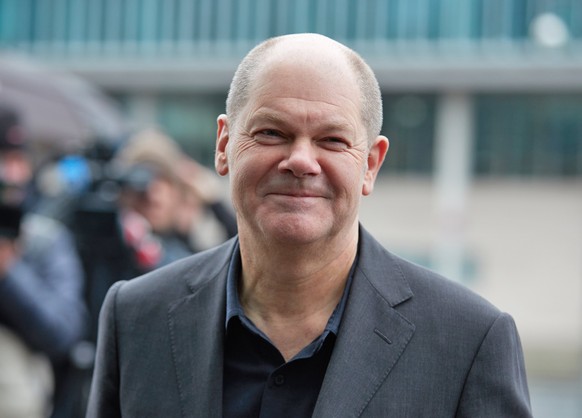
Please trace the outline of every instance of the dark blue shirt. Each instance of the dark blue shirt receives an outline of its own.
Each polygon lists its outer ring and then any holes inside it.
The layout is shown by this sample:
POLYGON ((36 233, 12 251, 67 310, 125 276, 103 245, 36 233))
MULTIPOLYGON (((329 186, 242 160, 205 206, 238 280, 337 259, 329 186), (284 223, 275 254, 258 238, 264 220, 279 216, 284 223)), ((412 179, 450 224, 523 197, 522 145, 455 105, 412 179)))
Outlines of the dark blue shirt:
POLYGON ((280 418, 289 417, 298 418, 311 416, 318 396, 336 338, 351 284, 354 266, 352 266, 345 289, 322 334, 286 363, 283 357, 267 336, 252 323, 245 314, 239 300, 238 283, 241 273, 240 253, 237 246, 233 254, 228 273, 226 303, 226 339, 224 359, 223 417, 230 418, 276 417, 280 418))

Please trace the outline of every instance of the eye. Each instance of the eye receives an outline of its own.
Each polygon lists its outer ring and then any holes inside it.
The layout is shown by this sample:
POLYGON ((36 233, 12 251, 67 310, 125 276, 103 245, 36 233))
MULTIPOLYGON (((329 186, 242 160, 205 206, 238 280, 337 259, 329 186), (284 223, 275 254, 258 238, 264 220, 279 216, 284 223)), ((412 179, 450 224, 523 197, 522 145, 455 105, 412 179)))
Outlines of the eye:
POLYGON ((256 132, 254 136, 257 141, 261 143, 265 143, 270 144, 279 143, 284 140, 284 137, 280 131, 273 129, 263 129, 256 132))
POLYGON ((348 141, 342 138, 338 137, 327 137, 320 140, 320 143, 325 147, 334 150, 344 150, 350 147, 348 141))
POLYGON ((261 131, 258 133, 264 135, 269 136, 280 136, 279 132, 273 129, 265 129, 261 131))

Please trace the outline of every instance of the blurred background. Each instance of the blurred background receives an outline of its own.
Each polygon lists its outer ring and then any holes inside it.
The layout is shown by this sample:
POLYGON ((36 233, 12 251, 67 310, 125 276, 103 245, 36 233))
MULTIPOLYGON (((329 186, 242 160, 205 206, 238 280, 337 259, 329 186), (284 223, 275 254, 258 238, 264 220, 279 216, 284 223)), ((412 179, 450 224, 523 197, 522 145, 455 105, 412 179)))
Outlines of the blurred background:
POLYGON ((522 337, 535 417, 582 417, 582 2, 578 0, 41 0, 0 0, 0 99, 22 108, 26 125, 41 159, 95 148, 95 143, 114 149, 132 129, 157 124, 175 138, 186 153, 208 167, 212 166, 217 115, 223 112, 228 85, 238 62, 253 45, 271 36, 297 32, 323 33, 355 49, 368 61, 377 74, 384 97, 384 132, 392 144, 374 194, 363 201, 362 221, 391 251, 437 270, 471 288, 514 316, 522 337))

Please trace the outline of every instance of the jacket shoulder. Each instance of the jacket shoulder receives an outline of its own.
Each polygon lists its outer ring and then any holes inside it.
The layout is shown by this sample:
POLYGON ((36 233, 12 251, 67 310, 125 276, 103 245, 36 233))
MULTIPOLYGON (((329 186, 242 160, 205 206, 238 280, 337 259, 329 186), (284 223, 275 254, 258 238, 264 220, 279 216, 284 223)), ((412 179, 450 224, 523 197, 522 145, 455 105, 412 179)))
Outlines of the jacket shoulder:
POLYGON ((195 292, 202 286, 222 274, 226 275, 229 262, 236 243, 236 238, 232 238, 220 246, 186 257, 126 282, 119 289, 118 301, 122 303, 126 300, 138 300, 142 301, 151 300, 162 302, 169 301, 195 292))
POLYGON ((362 239, 360 267, 371 284, 386 300, 393 307, 397 307, 401 312, 418 313, 428 313, 441 318, 448 313, 452 317, 482 318, 486 323, 493 321, 501 314, 500 310, 484 298, 461 283, 451 280, 428 268, 419 265, 403 258, 387 250, 368 233, 363 230, 362 239))
POLYGON ((428 305, 436 305, 441 309, 458 311, 459 314, 483 315, 488 317, 492 320, 498 317, 501 311, 489 301, 462 283, 454 281, 434 271, 411 262, 394 255, 391 255, 396 261, 405 275, 415 297, 428 305))

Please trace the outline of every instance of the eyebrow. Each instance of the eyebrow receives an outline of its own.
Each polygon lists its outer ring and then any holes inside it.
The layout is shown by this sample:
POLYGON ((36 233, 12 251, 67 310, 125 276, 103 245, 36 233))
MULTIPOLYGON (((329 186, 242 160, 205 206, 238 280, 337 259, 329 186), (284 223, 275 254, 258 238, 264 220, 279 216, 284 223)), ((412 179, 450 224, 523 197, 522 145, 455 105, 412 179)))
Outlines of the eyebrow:
MULTIPOLYGON (((290 124, 277 114, 279 112, 265 111, 258 111, 250 120, 251 124, 254 124, 258 122, 270 122, 276 125, 289 126, 290 124)), ((353 126, 345 122, 337 121, 331 121, 324 124, 318 127, 318 130, 327 131, 353 131, 353 126)))
POLYGON ((261 122, 271 122, 275 124, 287 124, 283 119, 274 113, 272 112, 259 111, 253 115, 250 119, 251 124, 252 123, 261 122))

